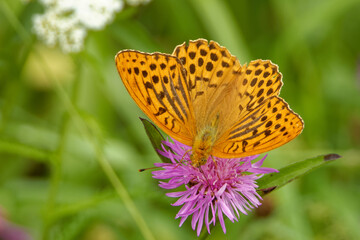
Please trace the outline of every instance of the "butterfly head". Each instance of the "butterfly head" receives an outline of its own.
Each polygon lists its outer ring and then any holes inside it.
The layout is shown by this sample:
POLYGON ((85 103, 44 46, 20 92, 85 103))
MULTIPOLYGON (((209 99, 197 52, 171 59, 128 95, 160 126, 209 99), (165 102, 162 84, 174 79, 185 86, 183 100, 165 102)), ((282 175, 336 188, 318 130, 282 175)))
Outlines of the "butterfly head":
POLYGON ((191 164, 195 167, 199 168, 202 165, 206 164, 206 163, 209 158, 211 151, 213 143, 209 141, 205 141, 202 139, 200 140, 194 141, 193 147, 192 149, 192 153, 190 156, 191 164))
POLYGON ((198 156, 193 154, 191 156, 191 162, 192 166, 196 167, 197 168, 198 168, 203 165, 206 164, 208 158, 202 157, 198 158, 198 156))

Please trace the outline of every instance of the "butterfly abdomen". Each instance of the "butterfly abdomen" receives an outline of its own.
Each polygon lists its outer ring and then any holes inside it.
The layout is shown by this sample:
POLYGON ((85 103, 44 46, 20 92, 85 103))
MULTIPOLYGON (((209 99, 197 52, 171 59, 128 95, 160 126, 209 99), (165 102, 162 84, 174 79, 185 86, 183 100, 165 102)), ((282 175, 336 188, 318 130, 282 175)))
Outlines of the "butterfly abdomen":
POLYGON ((205 164, 210 155, 214 143, 212 139, 212 136, 208 134, 204 134, 206 135, 200 136, 195 138, 192 148, 192 153, 190 158, 191 160, 191 164, 195 167, 200 167, 200 166, 205 164))
POLYGON ((205 164, 207 161, 211 153, 217 136, 218 120, 218 115, 211 124, 211 125, 206 127, 195 136, 192 148, 192 153, 190 158, 193 166, 196 167, 200 167, 200 166, 205 164))

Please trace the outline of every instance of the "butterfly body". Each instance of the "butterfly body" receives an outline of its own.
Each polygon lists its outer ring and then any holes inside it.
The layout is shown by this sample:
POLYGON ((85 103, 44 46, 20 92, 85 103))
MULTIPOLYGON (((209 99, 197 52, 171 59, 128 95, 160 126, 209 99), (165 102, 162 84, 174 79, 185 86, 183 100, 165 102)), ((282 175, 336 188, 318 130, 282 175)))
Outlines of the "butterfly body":
POLYGON ((278 70, 278 66, 267 60, 255 60, 246 65, 241 65, 236 57, 230 54, 228 50, 215 42, 199 39, 177 46, 172 54, 154 53, 150 54, 132 50, 120 51, 115 58, 117 68, 124 84, 129 93, 137 104, 152 121, 171 137, 184 144, 193 147, 190 157, 192 166, 198 167, 206 163, 210 155, 223 158, 231 158, 249 156, 265 152, 278 147, 290 141, 300 134, 304 126, 303 122, 300 116, 291 110, 286 102, 278 96, 282 85, 282 75, 278 70))
POLYGON ((211 123, 211 125, 205 127, 199 130, 199 131, 195 137, 194 140, 192 147, 192 153, 190 156, 191 163, 194 167, 198 167, 205 164, 207 161, 210 155, 211 155, 212 149, 217 139, 218 123, 219 117, 217 116, 211 123))

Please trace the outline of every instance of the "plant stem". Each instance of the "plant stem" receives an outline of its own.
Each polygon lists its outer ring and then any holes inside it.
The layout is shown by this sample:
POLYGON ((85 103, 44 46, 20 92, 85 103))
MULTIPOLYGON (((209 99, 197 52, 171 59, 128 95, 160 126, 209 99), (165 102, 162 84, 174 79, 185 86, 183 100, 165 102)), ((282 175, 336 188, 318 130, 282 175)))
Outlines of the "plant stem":
MULTIPOLYGON (((56 206, 56 200, 61 179, 62 171, 63 154, 65 149, 68 131, 70 120, 69 113, 65 112, 62 117, 62 120, 60 130, 60 137, 58 142, 58 146, 54 153, 51 163, 51 169, 50 186, 45 215, 45 228, 43 234, 43 239, 48 239, 49 232, 53 221, 49 221, 50 215, 47 214, 53 212, 56 206)), ((79 75, 79 71, 77 71, 71 94, 71 100, 75 105, 78 98, 79 92, 80 80, 79 75)))

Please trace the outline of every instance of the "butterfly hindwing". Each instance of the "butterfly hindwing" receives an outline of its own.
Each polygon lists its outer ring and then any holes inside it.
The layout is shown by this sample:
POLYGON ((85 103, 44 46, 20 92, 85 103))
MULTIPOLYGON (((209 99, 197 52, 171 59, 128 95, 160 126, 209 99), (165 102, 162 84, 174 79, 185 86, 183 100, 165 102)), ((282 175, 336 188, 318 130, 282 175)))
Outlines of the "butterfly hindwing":
POLYGON ((282 74, 278 71, 278 66, 274 64, 269 60, 253 60, 248 65, 244 66, 242 72, 237 81, 236 86, 238 93, 237 99, 238 107, 242 111, 238 118, 241 118, 251 110, 255 108, 264 102, 269 98, 273 96, 278 96, 282 85, 282 74))
POLYGON ((153 121, 165 132, 174 138, 186 144, 191 145, 194 132, 194 121, 192 105, 186 80, 186 73, 178 59, 170 55, 158 53, 149 54, 131 50, 126 50, 118 53, 115 58, 117 68, 126 88, 139 107, 144 111, 149 118, 153 121))
POLYGON ((213 148, 213 154, 217 156, 230 157, 236 157, 247 156, 268 151, 278 147, 288 142, 300 134, 303 128, 303 123, 301 118, 289 108, 288 104, 278 96, 280 92, 282 84, 282 76, 278 69, 278 66, 267 60, 256 60, 251 62, 247 65, 243 66, 241 73, 234 83, 237 92, 232 102, 236 104, 230 108, 240 109, 240 114, 236 117, 236 121, 231 123, 231 126, 221 133, 213 148))
POLYGON ((221 157, 239 157, 257 154, 271 150, 280 146, 290 141, 300 134, 303 128, 303 122, 301 118, 289 108, 288 104, 284 100, 276 96, 266 99, 263 104, 259 105, 254 109, 250 111, 221 137, 215 144, 213 151, 213 155, 221 157))

